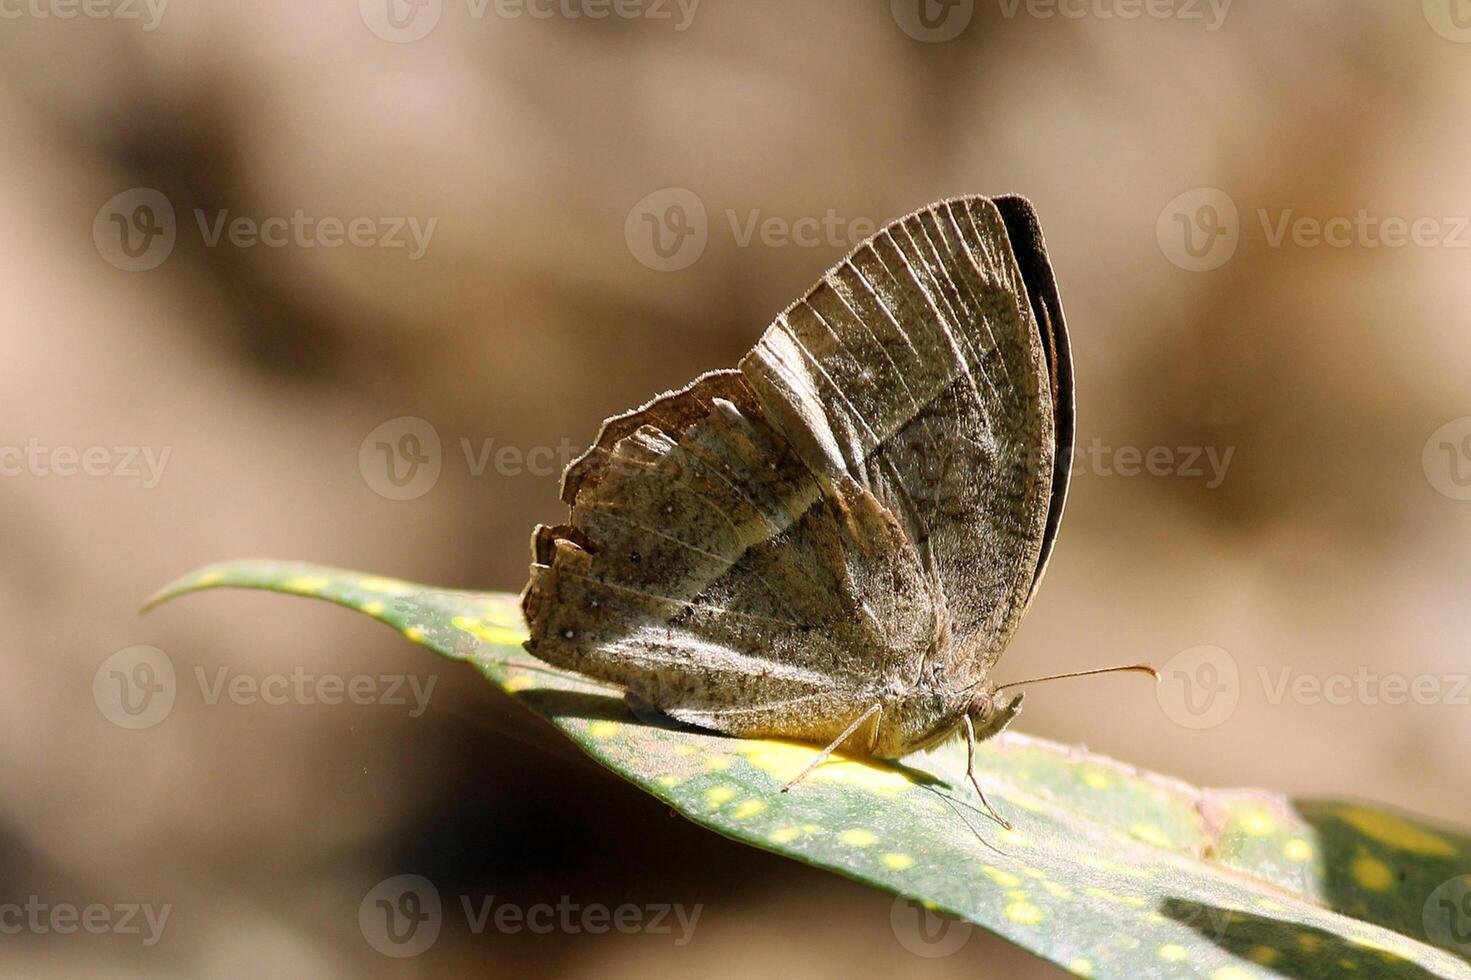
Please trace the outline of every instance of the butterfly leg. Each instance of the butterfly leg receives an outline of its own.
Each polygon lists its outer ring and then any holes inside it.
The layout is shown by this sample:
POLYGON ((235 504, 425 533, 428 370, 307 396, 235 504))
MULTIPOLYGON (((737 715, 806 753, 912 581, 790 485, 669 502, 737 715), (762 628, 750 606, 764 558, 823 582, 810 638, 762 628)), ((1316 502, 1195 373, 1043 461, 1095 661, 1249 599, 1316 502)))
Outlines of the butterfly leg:
POLYGON ((781 792, 785 793, 793 786, 808 775, 823 762, 846 740, 871 717, 880 710, 881 704, 874 704, 849 725, 839 736, 817 754, 804 770, 782 787, 781 792))
POLYGON ((968 780, 976 790, 981 802, 990 815, 1007 830, 1013 829, 1013 825, 1006 819, 990 804, 980 786, 974 772, 974 757, 975 739, 973 726, 969 714, 962 716, 966 734, 967 760, 966 775, 968 780))

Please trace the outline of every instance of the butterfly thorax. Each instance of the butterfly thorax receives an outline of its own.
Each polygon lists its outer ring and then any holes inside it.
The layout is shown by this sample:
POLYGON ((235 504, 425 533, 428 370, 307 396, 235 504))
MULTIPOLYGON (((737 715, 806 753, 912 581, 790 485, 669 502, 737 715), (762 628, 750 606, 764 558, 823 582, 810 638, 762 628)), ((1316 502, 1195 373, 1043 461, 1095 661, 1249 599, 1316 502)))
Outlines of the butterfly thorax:
POLYGON ((879 758, 894 759, 935 746, 959 730, 965 716, 970 714, 977 741, 992 737, 1005 728, 1021 709, 1022 694, 1011 696, 997 692, 993 686, 987 683, 970 690, 925 686, 890 694, 879 716, 870 754, 879 758))

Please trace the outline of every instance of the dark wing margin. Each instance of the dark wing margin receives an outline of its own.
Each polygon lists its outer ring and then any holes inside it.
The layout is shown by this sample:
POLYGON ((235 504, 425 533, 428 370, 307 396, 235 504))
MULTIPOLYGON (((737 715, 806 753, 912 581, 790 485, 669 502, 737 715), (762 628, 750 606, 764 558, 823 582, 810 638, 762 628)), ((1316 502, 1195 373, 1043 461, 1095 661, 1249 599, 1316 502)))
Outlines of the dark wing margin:
POLYGON ((1076 438, 1074 380, 1070 343, 1055 278, 1035 208, 1025 197, 1006 195, 992 199, 1002 216, 1041 336, 1051 387, 1056 445, 1051 499, 1044 538, 1032 585, 1033 596, 1039 586, 1055 543, 1069 487, 1076 438))

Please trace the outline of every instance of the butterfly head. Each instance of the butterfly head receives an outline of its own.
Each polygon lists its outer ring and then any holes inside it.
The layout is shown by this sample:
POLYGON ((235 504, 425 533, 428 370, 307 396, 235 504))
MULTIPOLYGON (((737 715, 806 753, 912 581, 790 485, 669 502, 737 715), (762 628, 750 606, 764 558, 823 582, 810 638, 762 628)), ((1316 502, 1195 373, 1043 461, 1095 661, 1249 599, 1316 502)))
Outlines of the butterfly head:
POLYGON ((1024 693, 1011 694, 986 686, 975 691, 965 713, 971 718, 977 741, 982 741, 1002 732, 1021 710, 1024 693))

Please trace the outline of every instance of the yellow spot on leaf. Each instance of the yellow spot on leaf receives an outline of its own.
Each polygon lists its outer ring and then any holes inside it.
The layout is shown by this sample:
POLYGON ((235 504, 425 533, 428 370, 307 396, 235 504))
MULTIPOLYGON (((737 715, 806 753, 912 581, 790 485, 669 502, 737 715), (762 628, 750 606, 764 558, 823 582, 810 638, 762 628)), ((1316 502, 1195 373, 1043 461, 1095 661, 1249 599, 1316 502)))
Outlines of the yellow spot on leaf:
POLYGON ((1162 848, 1169 848, 1173 846, 1171 839, 1155 826, 1146 824, 1136 824, 1129 828, 1129 833, 1134 837, 1151 845, 1162 848))
POLYGON ((820 825, 809 823, 803 825, 802 829, 804 833, 812 834, 816 833, 822 829, 820 825))
POLYGON ((223 580, 223 573, 217 569, 206 573, 202 575, 197 579, 195 584, 199 586, 206 586, 215 584, 223 580))
POLYGON ((1091 788, 1100 790, 1107 788, 1110 784, 1110 778, 1104 773, 1097 770, 1090 770, 1085 773, 1084 778, 1085 783, 1091 788))
POLYGON ((788 826, 780 828, 772 832, 770 836, 771 840, 777 843, 785 843, 789 842, 797 837, 799 832, 797 828, 788 826))
POLYGON ((733 788, 722 786, 709 789, 706 793, 706 800, 708 805, 712 808, 717 808, 733 799, 736 793, 733 788))
POLYGON ((452 621, 456 627, 487 643, 498 645, 519 645, 525 640, 527 635, 524 630, 513 630, 500 626, 488 625, 473 617, 465 616, 456 616, 452 621))
POLYGON ((1284 855, 1290 860, 1296 862, 1305 862, 1311 859, 1313 852, 1312 844, 1302 838, 1295 837, 1288 840, 1283 846, 1284 855))
POLYGON ((354 583, 361 589, 374 592, 397 595, 412 591, 412 586, 400 580, 377 576, 368 576, 359 579, 354 583))
POLYGON ((290 579, 283 584, 288 591, 303 593, 318 593, 330 584, 330 580, 323 577, 298 577, 290 579))
POLYGON ((1023 834, 1014 829, 1002 829, 996 833, 996 837, 1002 842, 1013 846, 1022 847, 1027 847, 1032 845, 1032 840, 1023 834))
POLYGON ((732 816, 737 819, 745 819, 758 814, 766 809, 766 804, 760 800, 748 799, 739 804, 733 812, 732 816))
POLYGON ((1353 878, 1359 885, 1367 890, 1380 892, 1389 890, 1395 884, 1395 876, 1393 871, 1388 865, 1366 853, 1361 852, 1354 859, 1350 868, 1353 878))
POLYGON ((1168 962, 1181 962, 1189 958, 1189 952, 1184 947, 1177 944, 1166 944, 1161 946, 1157 950, 1157 955, 1162 959, 1168 962))
POLYGON ((414 642, 423 642, 425 635, 422 629, 415 627, 409 627, 403 630, 403 635, 407 638, 414 642))
POLYGON ((1300 933, 1297 937, 1297 944, 1304 952, 1313 953, 1318 952, 1322 945, 1322 941, 1317 935, 1310 933, 1300 933))
POLYGON ((1274 948, 1262 945, 1254 947, 1248 954, 1249 958, 1255 962, 1265 966, 1269 966, 1276 962, 1280 957, 1280 953, 1274 948))
POLYGON ((900 870, 904 870, 910 867, 915 863, 913 858, 907 854, 899 853, 885 853, 881 859, 883 864, 891 869, 900 870))
POLYGON ((365 603, 360 607, 362 612, 368 615, 376 617, 382 614, 386 608, 383 602, 374 600, 365 603))
POLYGON ((509 693, 515 693, 536 687, 534 679, 527 675, 523 674, 518 674, 508 679, 503 688, 509 693))
MULTIPOLYGON (((909 778, 898 771, 868 760, 851 759, 836 754, 808 774, 805 780, 839 782, 858 786, 883 795, 895 795, 911 786, 909 778)), ((806 744, 751 739, 743 741, 735 750, 747 756, 753 765, 771 775, 784 785, 803 772, 818 751, 806 744)))
POLYGON ((1252 836, 1268 836, 1277 830, 1278 826, 1274 818, 1264 810, 1254 809, 1241 814, 1237 822, 1241 830, 1252 836))
POLYGON ((1457 852, 1455 846, 1443 838, 1396 816, 1359 807, 1345 807, 1337 814, 1361 833, 1378 841, 1413 853, 1430 856, 1454 856, 1457 852))
POLYGON ((667 788, 671 788, 677 785, 680 781, 677 776, 670 774, 666 774, 658 777, 658 783, 667 788))
POLYGON ((1093 965, 1089 960, 1081 958, 1075 958, 1068 963, 1068 970, 1077 976, 1087 978, 1093 977, 1093 965))
POLYGON ((1042 920, 1043 914, 1040 909, 1026 901, 1015 901, 1005 907, 1003 913, 1006 917, 1019 924, 1028 925, 1036 924, 1042 920))
POLYGON ((588 729, 589 736, 598 739, 605 739, 617 735, 620 731, 622 726, 616 722, 605 720, 590 722, 588 729))
POLYGON ((847 845, 858 847, 868 847, 877 841, 877 837, 868 830, 859 828, 845 831, 840 834, 840 840, 847 845))
POLYGON ((1067 899, 1071 898, 1071 893, 1064 887, 1053 882, 1048 881, 1044 881, 1041 886, 1051 895, 1060 899, 1067 899))
POLYGON ((1021 884, 1021 878, 1013 874, 990 865, 984 865, 981 871, 1002 887, 1013 888, 1021 884))

